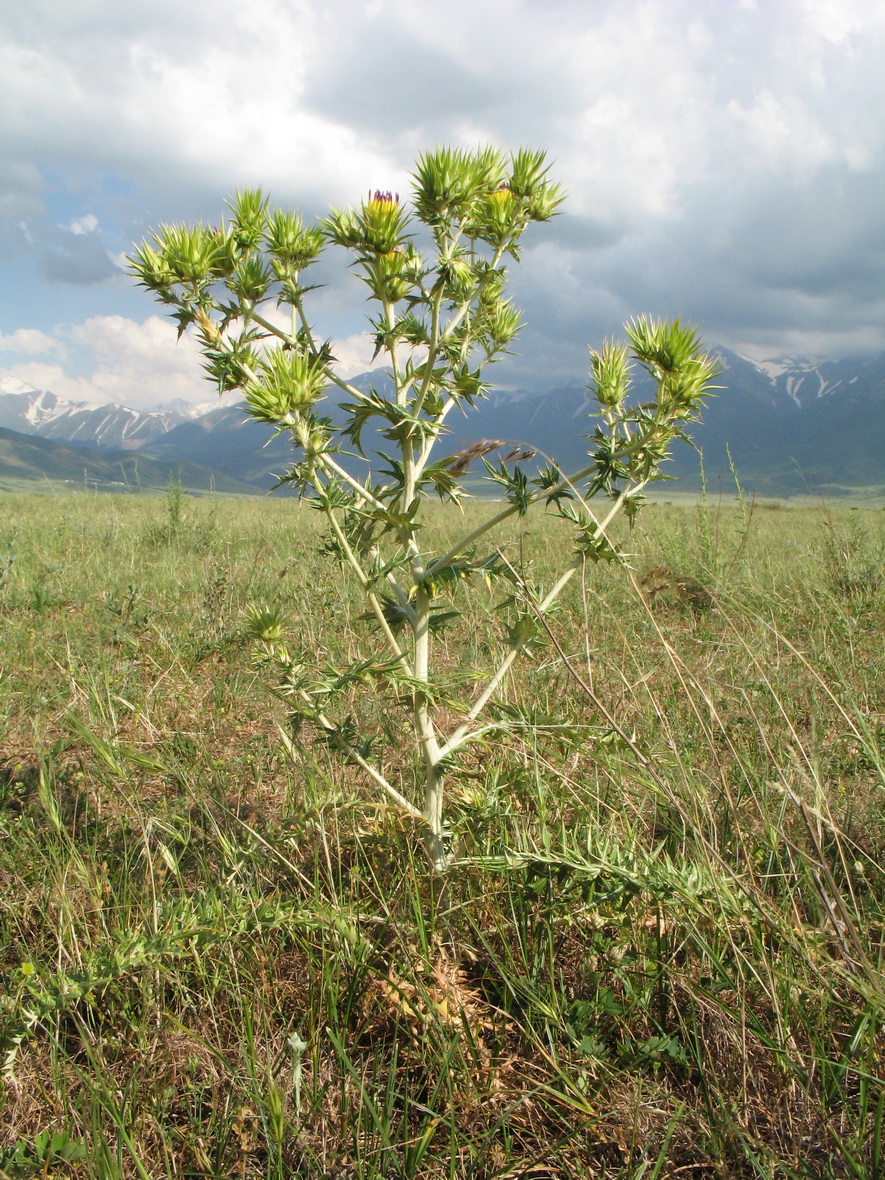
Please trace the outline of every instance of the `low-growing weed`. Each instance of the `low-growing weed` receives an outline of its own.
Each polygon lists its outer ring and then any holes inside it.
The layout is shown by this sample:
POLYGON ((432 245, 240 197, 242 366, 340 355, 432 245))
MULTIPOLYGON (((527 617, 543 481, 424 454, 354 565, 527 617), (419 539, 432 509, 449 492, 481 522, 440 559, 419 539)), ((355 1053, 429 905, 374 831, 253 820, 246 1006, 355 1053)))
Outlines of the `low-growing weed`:
POLYGON ((17 529, 14 529, 10 537, 5 544, 5 551, 0 559, 0 591, 1 593, 10 580, 15 559, 15 545, 17 529))
POLYGON ((821 511, 820 519, 823 536, 822 556, 827 585, 834 595, 857 602, 867 601, 880 592, 885 574, 885 530, 875 528, 855 509, 849 510, 848 514, 837 521, 825 506, 821 511))

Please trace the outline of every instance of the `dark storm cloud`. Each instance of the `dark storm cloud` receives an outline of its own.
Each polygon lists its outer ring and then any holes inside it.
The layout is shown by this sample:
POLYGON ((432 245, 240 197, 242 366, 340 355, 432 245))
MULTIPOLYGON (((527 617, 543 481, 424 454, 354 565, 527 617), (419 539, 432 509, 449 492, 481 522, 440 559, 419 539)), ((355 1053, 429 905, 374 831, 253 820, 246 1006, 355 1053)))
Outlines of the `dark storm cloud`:
POLYGON ((110 258, 99 236, 93 232, 76 233, 61 227, 45 227, 40 234, 37 262, 38 272, 47 280, 79 286, 89 286, 104 282, 120 274, 120 270, 110 258))
POLYGON ((311 108, 357 127, 373 138, 387 128, 398 136, 405 130, 433 125, 436 130, 448 120, 450 132, 455 130, 457 120, 496 102, 494 79, 475 74, 438 46, 416 46, 393 19, 369 25, 369 36, 339 42, 334 71, 330 71, 324 63, 317 63, 308 73, 307 92, 311 108))

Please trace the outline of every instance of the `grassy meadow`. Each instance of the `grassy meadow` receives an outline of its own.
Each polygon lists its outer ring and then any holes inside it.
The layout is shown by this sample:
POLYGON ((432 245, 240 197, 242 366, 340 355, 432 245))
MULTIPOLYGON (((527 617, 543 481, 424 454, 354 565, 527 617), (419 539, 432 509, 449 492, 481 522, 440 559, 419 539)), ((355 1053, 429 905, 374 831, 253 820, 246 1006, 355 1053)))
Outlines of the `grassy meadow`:
MULTIPOLYGON (((320 515, 295 502, 181 498, 169 496, 4 495, 0 504, 0 1177, 422 1179, 665 1177, 885 1178, 885 573, 885 512, 814 506, 648 506, 625 541, 633 572, 593 565, 567 589, 545 644, 515 666, 496 708, 512 727, 467 756, 447 785, 454 854, 448 913, 435 914, 420 833, 309 731, 292 737, 283 701, 263 684, 243 622, 250 603, 279 607, 287 639, 333 664, 354 658, 367 641, 362 606, 323 550, 320 515)), ((453 715, 501 644, 494 596, 483 589, 456 602, 465 615, 438 643, 453 715)), ((571 547, 565 526, 540 514, 503 524, 493 541, 529 582, 549 583, 571 547)), ((410 794, 412 767, 396 754, 399 702, 369 701, 398 789, 410 794)), ((453 517, 439 509, 431 530, 455 535, 453 517)))

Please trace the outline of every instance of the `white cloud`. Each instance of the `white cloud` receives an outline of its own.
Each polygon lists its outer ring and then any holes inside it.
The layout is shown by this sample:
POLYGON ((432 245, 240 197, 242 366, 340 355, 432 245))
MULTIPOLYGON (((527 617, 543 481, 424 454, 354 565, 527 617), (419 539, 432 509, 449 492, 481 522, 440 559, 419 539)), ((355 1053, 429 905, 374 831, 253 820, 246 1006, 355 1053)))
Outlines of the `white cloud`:
POLYGON ((174 324, 156 315, 140 323, 121 316, 94 316, 81 323, 58 328, 53 338, 32 330, 23 330, 26 341, 40 337, 41 353, 53 349, 75 351, 85 360, 84 371, 77 375, 72 374, 73 365, 42 362, 19 362, 5 370, 35 387, 47 389, 67 399, 95 404, 110 402, 141 408, 179 398, 195 402, 205 401, 210 390, 202 371, 196 346, 187 335, 177 342, 174 324))
POLYGON ((0 351, 29 355, 40 355, 59 350, 61 346, 59 341, 41 330, 36 329, 20 328, 7 335, 0 333, 0 351))
MULTIPOLYGON (((346 379, 375 368, 383 367, 388 362, 384 354, 374 359, 375 342, 373 334, 364 331, 345 335, 332 336, 330 343, 332 352, 336 359, 335 370, 341 378, 346 379)), ((289 333, 292 329, 292 320, 291 311, 287 311, 280 307, 266 307, 263 312, 264 317, 269 323, 282 332, 289 333)), ((257 341, 254 346, 260 352, 266 348, 273 349, 280 342, 271 337, 257 341)), ((324 335, 314 323, 314 329, 318 337, 324 335)))
MULTIPOLYGON (((390 358, 385 351, 374 357, 375 345, 374 336, 367 332, 353 334, 344 338, 331 340, 332 352, 336 359, 335 370, 339 377, 347 379, 369 371, 386 367, 390 364, 390 358)), ((412 350, 402 346, 398 350, 400 362, 404 362, 409 356, 417 363, 426 356, 426 349, 422 348, 412 350)))
MULTIPOLYGON (((202 369, 198 346, 187 333, 179 340, 173 323, 155 315, 140 323, 118 315, 92 317, 82 323, 58 327, 53 336, 36 329, 20 329, 8 335, 0 335, 0 351, 37 357, 56 352, 62 362, 66 354, 76 351, 87 361, 87 372, 72 376, 69 366, 57 361, 25 360, 4 367, 2 372, 70 400, 98 404, 113 402, 140 409, 179 398, 198 404, 211 400, 212 388, 202 369)), ((373 358, 374 338, 366 331, 331 341, 338 374, 345 379, 389 363, 385 355, 373 358)), ((275 312, 267 317, 279 327, 288 326, 281 313, 275 312)))
POLYGON ((123 8, 100 1, 93 4, 93 21, 71 20, 69 7, 58 0, 35 0, 16 14, 15 30, 0 48, 0 100, 4 109, 6 149, 13 158, 77 158, 80 166, 115 167, 151 187, 182 184, 223 195, 237 184, 264 183, 276 189, 299 188, 344 198, 356 176, 369 178, 390 167, 385 155, 347 124, 314 108, 303 91, 308 60, 320 59, 333 68, 323 36, 327 17, 317 5, 283 0, 262 0, 246 9, 235 0, 197 0, 185 5, 137 0, 123 8))
POLYGON ((728 104, 728 113, 737 125, 738 141, 744 140, 750 156, 774 171, 795 172, 809 176, 818 168, 833 158, 838 149, 832 138, 801 101, 794 96, 779 96, 766 89, 754 96, 752 104, 746 107, 735 101, 728 104))
POLYGON ((73 219, 68 227, 71 233, 78 235, 95 232, 98 227, 98 218, 93 214, 87 214, 81 217, 73 219))
POLYGON ((45 182, 35 162, 25 159, 12 159, 10 153, 4 152, 0 145, 0 163, 2 163, 2 185, 0 185, 0 225, 6 223, 8 227, 15 227, 26 233, 26 228, 21 222, 21 218, 41 215, 43 209, 42 198, 45 182))
MULTIPOLYGON (((808 89, 823 63, 825 83, 846 53, 872 82, 872 64, 848 42, 883 24, 860 0, 794 0, 753 11, 706 8, 686 0, 578 5, 563 1, 551 9, 521 0, 493 0, 481 6, 461 0, 446 5, 446 38, 439 38, 439 6, 426 0, 393 0, 381 9, 358 10, 353 4, 259 0, 246 10, 234 0, 194 0, 188 5, 133 3, 122 13, 97 2, 88 34, 71 20, 62 3, 42 0, 17 17, 17 34, 0 53, 9 143, 15 158, 76 153, 81 163, 115 167, 154 185, 179 182, 221 195, 237 184, 262 182, 280 194, 296 192, 340 202, 380 181, 402 187, 410 154, 431 141, 459 136, 514 143, 547 141, 568 179, 578 211, 592 208, 654 216, 672 211, 680 188, 714 164, 731 103, 770 124, 760 97, 767 92, 776 110, 787 110, 790 95, 808 89), (729 70, 729 57, 752 44, 755 54, 740 53, 740 70, 729 70)), ((819 130, 825 141, 842 120, 838 103, 819 130)), ((803 130, 788 110, 784 135, 803 130)))
POLYGON ((885 26, 885 13, 880 6, 867 0, 805 0, 800 6, 800 11, 813 31, 831 43, 840 44, 852 37, 868 34, 872 31, 881 31, 885 26))
POLYGON ((380 368, 389 363, 385 353, 373 359, 374 338, 367 332, 354 334, 342 339, 332 341, 333 354, 337 359, 336 372, 342 377, 346 379, 375 368, 380 368))

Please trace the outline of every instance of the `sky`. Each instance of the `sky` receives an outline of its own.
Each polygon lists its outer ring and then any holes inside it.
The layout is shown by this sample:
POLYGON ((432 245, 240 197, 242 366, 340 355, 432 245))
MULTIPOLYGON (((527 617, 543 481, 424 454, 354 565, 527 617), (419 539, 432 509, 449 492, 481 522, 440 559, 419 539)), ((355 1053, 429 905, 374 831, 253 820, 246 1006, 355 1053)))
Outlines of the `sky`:
MULTIPOLYGON (((489 374, 500 385, 542 390, 586 375, 587 353, 632 315, 680 316, 700 326, 704 340, 758 358, 794 355, 821 358, 885 353, 885 5, 875 0, 411 0, 68 0, 32 0, 0 9, 0 373, 74 400, 148 407, 178 398, 201 403, 213 397, 192 342, 180 342, 158 304, 126 274, 125 254, 162 222, 218 222, 236 189, 261 185, 275 204, 298 208, 310 219, 335 206, 355 205, 372 189, 409 192, 409 170, 420 151, 442 144, 543 147, 568 196, 560 217, 530 229, 510 286, 526 322, 514 355, 489 374)), ((329 253, 311 310, 320 335, 333 338, 344 376, 367 369, 372 350, 364 329, 365 297, 343 260, 329 253)))

